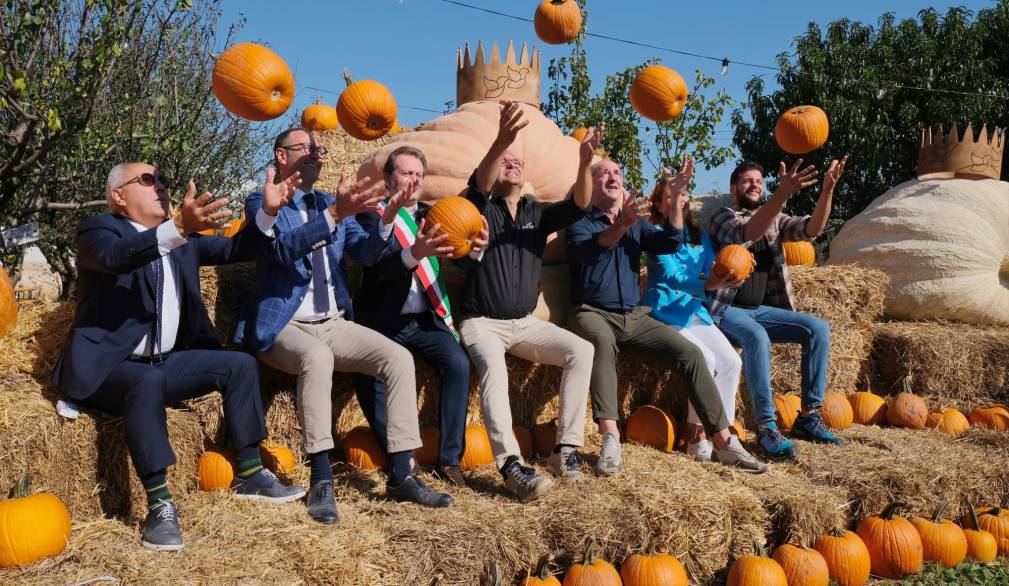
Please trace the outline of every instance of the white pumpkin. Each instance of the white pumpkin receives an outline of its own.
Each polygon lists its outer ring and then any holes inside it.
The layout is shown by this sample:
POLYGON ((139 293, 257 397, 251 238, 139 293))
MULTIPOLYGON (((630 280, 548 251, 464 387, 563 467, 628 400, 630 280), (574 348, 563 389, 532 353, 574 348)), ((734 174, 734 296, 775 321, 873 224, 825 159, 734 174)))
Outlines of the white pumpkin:
POLYGON ((1009 325, 1009 183, 995 180, 932 179, 909 181, 895 187, 876 199, 862 212, 847 222, 831 243, 829 264, 858 263, 883 270, 890 278, 885 310, 887 316, 903 319, 946 319, 978 324, 1009 325))

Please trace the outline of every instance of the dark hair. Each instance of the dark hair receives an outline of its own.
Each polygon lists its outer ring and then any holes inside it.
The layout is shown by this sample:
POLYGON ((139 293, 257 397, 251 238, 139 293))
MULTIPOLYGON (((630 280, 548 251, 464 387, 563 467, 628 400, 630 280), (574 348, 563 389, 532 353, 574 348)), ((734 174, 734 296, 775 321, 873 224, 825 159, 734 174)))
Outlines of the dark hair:
POLYGON ((395 169, 395 161, 398 156, 403 155, 413 156, 421 161, 423 169, 426 175, 427 167, 426 157, 420 149, 408 145, 404 145, 393 150, 388 156, 383 167, 383 172, 384 176, 388 176, 392 174, 395 169))
POLYGON ((765 175, 764 168, 759 164, 753 161, 745 160, 740 162, 732 172, 730 176, 730 186, 736 183, 740 175, 746 172, 755 170, 760 172, 762 176, 765 175))
POLYGON ((297 131, 302 131, 307 133, 311 136, 313 136, 311 131, 302 127, 292 127, 281 132, 275 139, 273 147, 274 157, 274 166, 279 168, 279 162, 276 158, 276 150, 286 145, 284 144, 288 136, 297 131))
MULTIPOLYGON (((650 197, 652 205, 650 220, 653 224, 658 225, 662 224, 665 220, 660 209, 664 184, 664 180, 659 179, 650 197)), ((694 222, 693 214, 689 212, 688 207, 688 214, 690 218, 685 224, 687 239, 689 243, 696 246, 701 244, 701 233, 699 225, 694 222)))

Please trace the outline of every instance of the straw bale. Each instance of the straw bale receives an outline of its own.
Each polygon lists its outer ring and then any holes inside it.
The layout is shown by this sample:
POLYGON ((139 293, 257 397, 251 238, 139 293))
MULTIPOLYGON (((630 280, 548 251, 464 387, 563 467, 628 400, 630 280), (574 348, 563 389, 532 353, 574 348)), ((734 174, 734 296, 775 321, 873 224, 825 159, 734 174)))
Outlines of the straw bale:
POLYGON ((348 135, 341 127, 333 131, 316 132, 315 136, 319 145, 328 149, 327 153, 323 158, 323 165, 316 188, 326 192, 335 193, 339 182, 340 173, 345 172, 350 184, 356 181, 358 169, 371 153, 377 150, 391 141, 392 135, 388 134, 373 141, 359 141, 348 135))
POLYGON ((928 398, 931 407, 952 406, 968 411, 979 404, 1009 401, 1009 362, 1005 358, 1009 353, 1009 327, 972 325, 952 322, 932 321, 919 321, 905 322, 880 322, 875 326, 876 336, 873 343, 872 360, 877 392, 889 392, 897 390, 901 379, 910 373, 914 391, 928 398))

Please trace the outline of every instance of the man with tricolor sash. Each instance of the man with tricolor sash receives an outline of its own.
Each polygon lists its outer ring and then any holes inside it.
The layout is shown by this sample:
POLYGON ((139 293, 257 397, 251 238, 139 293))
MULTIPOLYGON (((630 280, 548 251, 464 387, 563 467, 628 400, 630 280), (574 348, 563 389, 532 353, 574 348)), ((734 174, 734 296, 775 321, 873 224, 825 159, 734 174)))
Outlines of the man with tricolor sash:
MULTIPOLYGON (((457 487, 466 487, 466 482, 459 468, 463 447, 469 391, 470 364, 453 321, 452 311, 440 273, 440 261, 453 258, 453 247, 445 242, 449 236, 425 220, 430 206, 418 201, 427 164, 423 151, 410 146, 401 146, 390 153, 383 168, 384 182, 388 193, 404 193, 403 199, 382 206, 383 217, 394 216, 392 241, 379 262, 363 268, 363 285, 353 298, 357 322, 382 333, 427 363, 440 376, 438 458, 434 473, 457 487)), ((353 375, 359 402, 369 422, 380 438, 387 424, 384 404, 385 386, 381 380, 365 375, 353 375)), ((377 230, 384 219, 378 213, 371 211, 357 215, 357 220, 365 230, 377 230)), ((485 245, 487 236, 485 231, 474 244, 470 256, 477 257, 485 245)))

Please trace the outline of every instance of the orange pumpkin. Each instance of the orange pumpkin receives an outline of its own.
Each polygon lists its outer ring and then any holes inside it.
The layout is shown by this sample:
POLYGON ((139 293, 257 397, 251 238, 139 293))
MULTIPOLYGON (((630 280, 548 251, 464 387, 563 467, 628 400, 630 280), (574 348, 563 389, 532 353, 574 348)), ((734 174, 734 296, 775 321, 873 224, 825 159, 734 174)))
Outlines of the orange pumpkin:
POLYGON ((761 544, 755 543, 755 554, 742 556, 734 561, 730 569, 726 583, 727 586, 788 586, 788 581, 785 572, 779 563, 770 558, 766 557, 766 552, 761 544))
POLYGON ((826 142, 829 132, 829 123, 825 112, 817 106, 805 105, 791 108, 780 117, 776 124, 774 132, 775 138, 779 146, 786 152, 792 154, 804 154, 812 151, 820 147, 826 142))
POLYGON ((978 518, 979 528, 992 534, 996 541, 999 555, 1005 556, 1009 554, 1009 511, 1000 507, 995 507, 979 513, 978 518))
POLYGON ((814 549, 822 555, 828 567, 830 579, 836 582, 841 586, 861 586, 868 581, 870 574, 870 557, 868 549, 859 536, 852 532, 835 528, 830 532, 821 536, 814 545, 814 549))
POLYGON ((18 308, 13 285, 5 269, 0 266, 0 339, 4 338, 6 335, 16 327, 18 316, 18 308))
POLYGON ((315 104, 308 106, 303 112, 301 118, 301 126, 306 129, 312 132, 329 131, 336 130, 339 125, 336 109, 332 106, 321 103, 321 97, 317 96, 315 104))
POLYGON ((220 451, 212 450, 205 450, 199 458, 197 463, 198 479, 198 486, 201 491, 229 490, 235 476, 235 468, 234 455, 231 450, 220 451))
POLYGON ((557 434, 558 428, 556 418, 551 421, 534 425, 532 432, 533 439, 534 455, 545 458, 550 455, 557 442, 557 434))
POLYGON ((279 477, 284 478, 288 478, 292 475, 296 463, 294 454, 291 450, 284 446, 276 444, 269 444, 265 443, 260 446, 261 459, 265 467, 266 467, 279 477))
POLYGON ((440 223, 441 231, 448 234, 447 244, 454 247, 453 254, 457 257, 462 257, 468 254, 472 246, 474 239, 478 237, 484 226, 482 216, 476 206, 467 199, 460 196, 450 196, 438 200, 430 209, 425 222, 426 228, 440 223))
POLYGON ((786 543, 777 548, 772 557, 783 569, 789 585, 818 586, 828 586, 830 579, 828 566, 822 555, 814 549, 802 546, 798 546, 786 543))
POLYGON ((815 250, 811 242, 807 241, 787 241, 783 243, 783 248, 786 264, 790 266, 799 266, 814 265, 816 260, 815 250))
POLYGON ((654 585, 673 586, 687 586, 689 582, 687 574, 683 566, 679 560, 669 554, 657 552, 646 543, 643 552, 630 555, 621 565, 620 574, 623 586, 650 586, 654 585))
POLYGON ((391 130, 397 119, 397 105, 391 93, 383 84, 373 80, 350 81, 349 76, 344 76, 349 85, 341 94, 336 107, 338 122, 350 136, 359 140, 374 140, 383 136, 391 130))
POLYGON ((573 564, 564 577, 563 586, 621 586, 621 577, 613 566, 603 559, 596 557, 597 544, 594 539, 589 538, 585 548, 582 562, 573 564))
POLYGON ((386 451, 370 427, 363 425, 353 428, 343 436, 343 444, 344 454, 347 462, 354 466, 365 470, 382 469, 386 468, 386 451))
POLYGON ((902 382, 903 392, 887 399, 887 406, 886 417, 889 424, 898 427, 904 427, 912 429, 919 429, 925 426, 928 415, 927 405, 923 399, 910 391, 910 377, 905 377, 902 382))
POLYGON ((520 452, 524 459, 532 457, 534 444, 532 434, 529 429, 518 425, 513 425, 513 431, 516 440, 520 448, 520 452))
POLYGON ((948 568, 955 566, 964 560, 967 554, 967 541, 962 529, 951 521, 946 519, 942 519, 942 514, 949 503, 943 502, 936 510, 931 519, 920 517, 911 518, 911 523, 917 530, 922 543, 924 560, 937 562, 948 568))
POLYGON ((493 455, 489 438, 486 429, 480 425, 469 425, 465 431, 465 441, 463 454, 461 458, 460 465, 461 470, 468 471, 483 466, 494 463, 495 459, 493 455))
POLYGON ((440 433, 438 428, 430 426, 421 426, 420 433, 422 444, 421 448, 414 450, 414 456, 418 465, 427 466, 432 466, 436 465, 439 452, 440 433))
POLYGON ((886 400, 870 391, 870 390, 856 392, 848 396, 848 400, 852 408, 854 422, 863 425, 877 425, 885 421, 887 408, 886 400))
POLYGON ((979 521, 976 511, 971 500, 968 498, 968 507, 971 524, 964 523, 964 533, 967 543, 967 557, 972 560, 984 563, 989 563, 995 560, 998 553, 998 544, 994 536, 989 532, 982 529, 978 529, 979 521))
POLYGON ((898 579, 917 573, 921 569, 923 562, 923 549, 921 540, 915 527, 906 519, 893 516, 894 511, 904 503, 895 502, 887 506, 879 516, 868 516, 859 523, 856 532, 865 544, 869 552, 871 567, 873 574, 892 579, 898 579))
POLYGON ((570 136, 580 143, 584 140, 587 133, 587 128, 583 127, 579 127, 571 132, 569 136, 570 136))
POLYGON ((774 395, 773 401, 777 411, 777 425, 779 429, 785 431, 790 430, 801 409, 801 397, 795 394, 790 393, 782 395, 774 395))
POLYGON ((519 586, 561 586, 561 582, 553 575, 550 568, 553 557, 548 554, 541 557, 537 564, 535 571, 521 582, 519 586))
POLYGON ((8 568, 31 563, 40 559, 57 555, 63 551, 71 534, 71 517, 66 505, 56 496, 48 492, 30 493, 30 485, 34 477, 30 473, 24 475, 10 492, 8 500, 0 501, 0 568, 8 568))
POLYGON ((238 219, 232 220, 229 223, 229 227, 221 229, 220 234, 223 237, 227 237, 229 238, 234 236, 246 226, 246 219, 243 217, 238 219))
POLYGON ((289 108, 295 94, 295 82, 291 70, 281 58, 268 48, 252 43, 244 43, 231 46, 216 61, 212 75, 212 89, 223 106, 233 113, 248 120, 263 121, 277 118, 289 108))
POLYGON ((672 452, 674 447, 676 432, 672 419, 661 408, 651 405, 646 405, 637 409, 628 420, 626 426, 626 436, 628 440, 653 447, 664 452, 672 452))
POLYGON ((658 122, 668 121, 678 116, 685 106, 688 96, 688 91, 686 83, 682 76, 671 68, 660 65, 655 65, 644 68, 638 72, 631 84, 629 95, 632 107, 643 116, 651 120, 658 122))
POLYGON ((748 437, 747 431, 743 425, 739 420, 734 421, 729 430, 731 434, 736 435, 741 442, 745 442, 748 437))
POLYGON ((576 0, 543 0, 536 9, 533 22, 536 34, 543 42, 554 45, 568 43, 576 38, 581 29, 582 23, 582 12, 576 0))
POLYGON ((821 411, 824 421, 829 427, 840 430, 849 428, 853 422, 853 410, 846 396, 838 392, 829 392, 825 394, 823 404, 821 411))
POLYGON ((978 407, 973 409, 968 418, 970 424, 977 427, 995 430, 1005 430, 1009 429, 1009 408, 1003 405, 993 405, 988 407, 978 407))
POLYGON ((753 269, 753 257, 747 248, 741 245, 730 244, 721 249, 716 257, 711 271, 718 276, 729 274, 740 280, 744 280, 748 278, 753 269))
POLYGON ((952 408, 945 408, 938 412, 933 412, 928 415, 926 422, 926 426, 932 429, 936 429, 951 436, 956 436, 968 430, 970 425, 969 421, 963 413, 956 409, 952 408))

